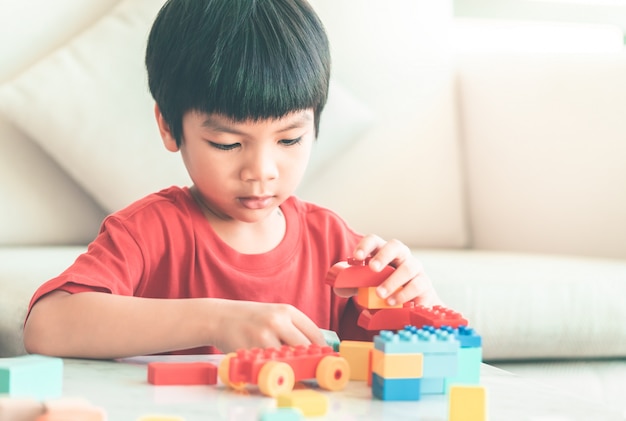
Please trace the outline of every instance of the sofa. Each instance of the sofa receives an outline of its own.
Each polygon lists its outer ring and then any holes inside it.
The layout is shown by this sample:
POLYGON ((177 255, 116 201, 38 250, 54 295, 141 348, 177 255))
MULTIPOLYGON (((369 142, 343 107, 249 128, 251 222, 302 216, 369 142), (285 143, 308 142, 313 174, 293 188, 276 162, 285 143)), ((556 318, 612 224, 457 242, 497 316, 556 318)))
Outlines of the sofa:
MULTIPOLYGON (((492 31, 486 39, 497 40, 506 31, 483 22, 456 20, 451 0, 312 0, 332 41, 333 69, 329 98, 309 168, 298 192, 299 196, 336 210, 358 231, 403 240, 420 260, 447 306, 463 313, 482 336, 484 361, 538 381, 548 382, 570 394, 624 408, 626 395, 626 74, 626 56, 620 31, 598 25, 568 25, 566 38, 558 30, 537 44, 552 49, 539 52, 510 43, 492 50, 477 42, 476 31, 492 31), (571 45, 571 39, 597 39, 596 49, 571 45)), ((163 0, 34 0, 30 2, 8 1, 0 4, 0 27, 9 41, 0 45, 0 357, 23 354, 22 326, 29 299, 38 285, 66 268, 96 235, 102 217, 146 194, 174 184, 190 184, 180 158, 162 148, 152 111, 142 60, 147 31, 163 0)), ((537 27, 530 26, 525 34, 532 37, 537 27)))

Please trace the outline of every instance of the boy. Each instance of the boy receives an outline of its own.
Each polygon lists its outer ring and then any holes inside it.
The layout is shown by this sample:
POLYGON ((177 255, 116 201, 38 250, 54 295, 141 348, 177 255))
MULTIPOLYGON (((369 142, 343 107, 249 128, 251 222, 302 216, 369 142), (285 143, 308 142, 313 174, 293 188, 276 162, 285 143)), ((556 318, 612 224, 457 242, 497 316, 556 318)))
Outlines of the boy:
POLYGON ((179 152, 194 184, 189 188, 172 187, 146 197, 106 218, 96 239, 68 270, 43 285, 34 295, 23 335, 28 352, 70 357, 109 358, 165 352, 228 352, 240 348, 325 343, 319 327, 337 331, 342 339, 363 339, 366 333, 356 326, 357 311, 349 297, 356 291, 332 291, 323 281, 331 265, 350 256, 362 259, 372 254, 370 267, 377 271, 389 263, 398 269, 379 288, 380 295, 391 303, 413 301, 427 305, 441 304, 427 277, 406 246, 397 241, 386 242, 374 235, 357 235, 334 212, 303 202, 292 196, 304 173, 326 100, 330 69, 329 45, 320 20, 305 0, 169 0, 160 11, 149 35, 146 59, 150 90, 155 100, 155 116, 166 150, 179 152))

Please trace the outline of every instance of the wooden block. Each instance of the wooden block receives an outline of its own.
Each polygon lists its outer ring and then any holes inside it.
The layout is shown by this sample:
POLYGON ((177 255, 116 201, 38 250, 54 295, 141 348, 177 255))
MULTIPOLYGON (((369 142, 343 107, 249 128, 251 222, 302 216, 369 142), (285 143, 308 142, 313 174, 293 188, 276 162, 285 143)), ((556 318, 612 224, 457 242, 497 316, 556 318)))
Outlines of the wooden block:
POLYGON ((153 362, 148 364, 148 383, 155 385, 213 385, 217 384, 217 373, 218 369, 216 365, 209 362, 153 362))
POLYGON ((486 391, 483 386, 471 385, 451 385, 449 392, 449 421, 487 421, 487 402, 486 391))
POLYGON ((0 359, 0 393, 7 394, 12 397, 28 397, 39 400, 58 398, 62 395, 63 371, 63 359, 38 355, 27 355, 13 358, 4 358, 0 359))
POLYGON ((322 416, 326 414, 328 410, 328 398, 323 394, 310 389, 305 389, 301 390, 295 390, 289 393, 277 396, 277 407, 295 407, 302 411, 302 412, 305 417, 314 416, 322 416))
POLYGON ((35 399, 27 398, 14 398, 7 396, 3 397, 0 397, 0 421, 32 421, 44 413, 44 405, 35 399))

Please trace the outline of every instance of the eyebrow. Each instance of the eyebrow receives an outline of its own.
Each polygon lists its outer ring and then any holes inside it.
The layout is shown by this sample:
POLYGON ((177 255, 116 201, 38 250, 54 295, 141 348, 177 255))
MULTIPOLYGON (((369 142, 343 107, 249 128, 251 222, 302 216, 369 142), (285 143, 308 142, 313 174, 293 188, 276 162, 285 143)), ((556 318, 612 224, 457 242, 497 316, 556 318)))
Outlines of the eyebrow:
MULTIPOLYGON (((202 126, 213 131, 239 135, 245 135, 246 133, 238 130, 231 125, 220 120, 230 121, 222 117, 217 119, 213 116, 209 116, 203 121, 202 126)), ((297 118, 293 118, 288 124, 277 131, 277 133, 288 131, 295 128, 299 128, 304 126, 312 119, 310 111, 300 114, 297 118)))

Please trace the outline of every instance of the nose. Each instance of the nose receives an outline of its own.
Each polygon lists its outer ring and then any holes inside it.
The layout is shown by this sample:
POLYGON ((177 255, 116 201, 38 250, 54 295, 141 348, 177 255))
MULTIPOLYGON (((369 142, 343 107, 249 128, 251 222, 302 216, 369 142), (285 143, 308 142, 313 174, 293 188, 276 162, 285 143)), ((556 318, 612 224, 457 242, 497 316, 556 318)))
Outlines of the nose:
POLYGON ((245 181, 268 181, 278 178, 278 171, 277 158, 272 151, 265 148, 259 148, 261 149, 250 150, 244 160, 241 173, 241 178, 245 181))

